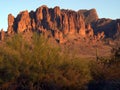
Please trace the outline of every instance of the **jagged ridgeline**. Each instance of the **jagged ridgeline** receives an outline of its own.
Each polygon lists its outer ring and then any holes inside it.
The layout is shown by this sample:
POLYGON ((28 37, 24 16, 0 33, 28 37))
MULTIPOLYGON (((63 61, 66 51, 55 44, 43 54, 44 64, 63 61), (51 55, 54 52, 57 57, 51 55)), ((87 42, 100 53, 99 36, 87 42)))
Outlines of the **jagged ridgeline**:
MULTIPOLYGON (((88 38, 89 38, 95 41, 102 39, 105 37, 113 37, 119 34, 120 30, 120 20, 103 19, 99 19, 97 13, 95 9, 87 10, 81 10, 77 11, 61 9, 57 6, 53 8, 48 8, 48 7, 44 5, 36 9, 36 11, 32 11, 30 12, 26 11, 28 10, 20 12, 17 16, 18 17, 15 17, 11 14, 8 15, 8 25, 7 34, 10 35, 16 33, 31 32, 35 31, 46 34, 49 32, 51 32, 51 34, 55 40, 60 41, 58 42, 63 43, 67 41, 66 37, 68 36, 66 35, 75 35, 79 37, 88 38)), ((1 36, 3 36, 2 34, 1 36)))

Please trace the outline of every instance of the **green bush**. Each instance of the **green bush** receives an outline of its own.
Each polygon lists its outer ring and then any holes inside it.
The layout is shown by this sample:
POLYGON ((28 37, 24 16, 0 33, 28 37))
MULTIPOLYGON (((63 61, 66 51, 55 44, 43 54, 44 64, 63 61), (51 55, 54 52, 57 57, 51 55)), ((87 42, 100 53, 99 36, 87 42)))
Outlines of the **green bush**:
POLYGON ((90 71, 88 66, 88 62, 87 60, 83 60, 79 58, 74 58, 76 57, 71 58, 68 53, 61 54, 61 51, 59 47, 53 47, 49 42, 48 44, 48 40, 41 35, 34 33, 30 41, 27 40, 20 35, 17 34, 10 39, 5 42, 4 47, 2 46, 0 46, 0 87, 4 89, 8 89, 8 88, 12 87, 12 89, 16 89, 20 90, 24 89, 34 90, 37 88, 44 90, 48 89, 51 90, 54 88, 58 89, 67 90, 71 90, 76 89, 74 90, 82 89, 82 90, 87 88, 87 85, 88 83, 91 79, 90 71), (13 88, 12 86, 13 84, 13 88))

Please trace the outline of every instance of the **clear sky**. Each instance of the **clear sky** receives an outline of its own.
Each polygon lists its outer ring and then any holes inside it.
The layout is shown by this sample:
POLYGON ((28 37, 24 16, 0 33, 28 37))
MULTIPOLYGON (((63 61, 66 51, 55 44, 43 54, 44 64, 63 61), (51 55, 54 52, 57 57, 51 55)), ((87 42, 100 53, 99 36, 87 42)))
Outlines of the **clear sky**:
POLYGON ((29 11, 34 10, 35 12, 36 8, 37 8, 41 6, 42 5, 47 5, 48 7, 52 7, 52 8, 56 6, 60 6, 61 10, 62 8, 67 9, 71 9, 76 11, 80 9, 87 9, 96 8, 99 18, 109 18, 113 19, 120 18, 120 0, 0 0, 0 29, 2 29, 2 28, 6 31, 8 26, 6 25, 8 24, 7 21, 7 17, 9 13, 12 13, 16 18, 16 16, 20 11, 27 10, 29 11))

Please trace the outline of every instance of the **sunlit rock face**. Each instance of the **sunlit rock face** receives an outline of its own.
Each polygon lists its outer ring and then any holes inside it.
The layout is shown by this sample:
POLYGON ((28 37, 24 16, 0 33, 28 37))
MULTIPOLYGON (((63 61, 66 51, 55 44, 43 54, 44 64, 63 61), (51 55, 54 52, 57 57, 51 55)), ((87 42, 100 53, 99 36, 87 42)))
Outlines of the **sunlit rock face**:
POLYGON ((90 37, 95 39, 97 36, 97 40, 99 37, 100 39, 106 36, 111 37, 113 37, 115 34, 116 33, 120 32, 120 20, 103 19, 99 19, 97 13, 95 9, 87 10, 81 10, 77 11, 61 9, 57 6, 53 8, 49 8, 45 5, 43 5, 35 10, 35 11, 28 12, 27 10, 21 12, 15 17, 11 14, 8 15, 8 27, 7 34, 12 35, 10 34, 17 33, 30 32, 37 31, 44 34, 48 32, 51 32, 51 34, 55 40, 59 40, 59 42, 65 42, 66 40, 67 35, 77 35, 82 38, 90 38, 90 37))
POLYGON ((8 17, 8 28, 7 33, 10 34, 14 32, 14 16, 11 14, 9 14, 8 17))
POLYGON ((20 13, 18 18, 19 18, 18 26, 17 31, 18 33, 23 32, 26 30, 27 32, 27 30, 31 30, 31 19, 29 15, 28 11, 24 11, 20 13))

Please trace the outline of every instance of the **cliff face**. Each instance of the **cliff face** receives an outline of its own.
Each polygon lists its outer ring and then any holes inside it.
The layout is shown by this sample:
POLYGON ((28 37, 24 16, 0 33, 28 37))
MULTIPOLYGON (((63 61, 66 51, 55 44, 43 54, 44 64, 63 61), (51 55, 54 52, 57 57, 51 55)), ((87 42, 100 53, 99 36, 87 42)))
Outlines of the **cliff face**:
POLYGON ((7 33, 10 34, 14 32, 14 25, 15 27, 14 22, 14 16, 11 14, 9 14, 8 17, 8 28, 7 33))
MULTIPOLYGON (((95 33, 96 35, 98 34, 100 38, 101 37, 104 36, 102 32, 102 34, 98 33, 103 31, 107 30, 102 28, 107 26, 108 25, 104 24, 102 26, 101 21, 103 24, 104 20, 99 20, 95 9, 87 10, 80 10, 77 12, 70 10, 62 10, 57 6, 53 8, 48 8, 48 7, 44 5, 36 9, 36 11, 30 11, 32 12, 24 11, 20 12, 17 16, 16 18, 11 14, 8 15, 8 30, 7 32, 9 35, 13 33, 19 33, 28 32, 37 31, 41 33, 43 32, 46 33, 48 31, 50 31, 53 37, 60 42, 62 42, 66 41, 64 36, 76 34, 80 36, 78 37, 84 38, 82 37, 86 38, 91 37, 95 39, 95 33), (101 35, 103 36, 100 36, 101 35)), ((120 24, 120 23, 118 23, 116 27, 119 32, 120 24)), ((105 21, 105 23, 108 22, 109 24, 109 21, 105 21)), ((112 26, 114 23, 113 21, 113 23, 112 26)), ((106 35, 106 32, 105 33, 106 35)))

